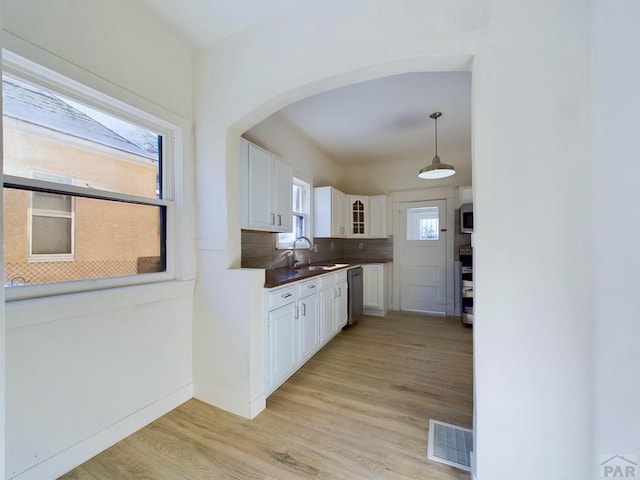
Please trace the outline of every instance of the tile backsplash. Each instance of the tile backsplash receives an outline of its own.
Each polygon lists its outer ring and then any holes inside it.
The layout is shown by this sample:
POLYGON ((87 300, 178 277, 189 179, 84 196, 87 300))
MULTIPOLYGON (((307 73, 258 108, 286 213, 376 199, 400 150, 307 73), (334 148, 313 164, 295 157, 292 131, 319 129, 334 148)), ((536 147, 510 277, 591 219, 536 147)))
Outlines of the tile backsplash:
MULTIPOLYGON (((391 259, 393 255, 393 245, 392 238, 376 239, 337 239, 317 238, 313 240, 317 248, 317 252, 312 252, 302 249, 295 252, 300 261, 306 262, 309 258, 313 263, 331 261, 344 258, 351 259, 391 259)), ((276 250, 276 233, 241 230, 241 267, 246 268, 262 268, 269 269, 288 266, 290 261, 290 254, 288 250, 276 250)))
MULTIPOLYGON (((317 238, 313 240, 317 248, 317 252, 310 252, 304 249, 297 250, 296 255, 303 262, 307 262, 309 257, 313 263, 322 262, 327 262, 339 259, 393 259, 393 241, 390 237, 381 239, 337 239, 317 238)), ((241 235, 241 267, 246 268, 260 268, 269 269, 288 266, 290 262, 290 250, 276 250, 276 233, 242 230, 241 235)), ((460 233, 460 211, 456 208, 455 215, 454 258, 458 260, 459 245, 470 245, 470 235, 460 233)))

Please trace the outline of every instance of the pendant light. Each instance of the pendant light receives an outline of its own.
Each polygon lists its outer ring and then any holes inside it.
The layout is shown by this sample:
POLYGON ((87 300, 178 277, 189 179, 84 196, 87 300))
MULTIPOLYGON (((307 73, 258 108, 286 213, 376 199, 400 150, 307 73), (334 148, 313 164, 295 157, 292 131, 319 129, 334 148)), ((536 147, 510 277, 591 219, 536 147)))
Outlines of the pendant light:
POLYGON ((441 163, 440 159, 437 154, 437 119, 443 114, 440 112, 433 112, 430 116, 435 122, 435 155, 431 164, 426 166, 419 171, 418 177, 422 179, 438 179, 448 177, 456 173, 453 166, 441 163))

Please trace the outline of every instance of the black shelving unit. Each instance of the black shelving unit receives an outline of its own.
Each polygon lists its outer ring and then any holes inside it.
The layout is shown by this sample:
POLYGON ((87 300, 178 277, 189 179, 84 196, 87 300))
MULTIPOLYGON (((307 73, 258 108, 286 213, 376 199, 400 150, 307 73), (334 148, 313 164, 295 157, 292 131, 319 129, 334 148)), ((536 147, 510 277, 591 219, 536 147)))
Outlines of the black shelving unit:
POLYGON ((459 246, 459 257, 461 265, 461 287, 462 291, 461 300, 461 308, 462 324, 470 326, 473 324, 474 295, 473 278, 473 248, 469 245, 459 246))

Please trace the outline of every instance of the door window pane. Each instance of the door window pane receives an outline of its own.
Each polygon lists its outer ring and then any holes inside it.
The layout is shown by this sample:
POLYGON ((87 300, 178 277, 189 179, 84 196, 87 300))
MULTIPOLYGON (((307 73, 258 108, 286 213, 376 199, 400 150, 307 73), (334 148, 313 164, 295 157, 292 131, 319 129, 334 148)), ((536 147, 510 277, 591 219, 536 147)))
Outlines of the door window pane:
POLYGON ((432 207, 419 207, 407 209, 407 240, 428 241, 435 241, 439 240, 440 227, 439 222, 439 210, 437 206, 432 207))

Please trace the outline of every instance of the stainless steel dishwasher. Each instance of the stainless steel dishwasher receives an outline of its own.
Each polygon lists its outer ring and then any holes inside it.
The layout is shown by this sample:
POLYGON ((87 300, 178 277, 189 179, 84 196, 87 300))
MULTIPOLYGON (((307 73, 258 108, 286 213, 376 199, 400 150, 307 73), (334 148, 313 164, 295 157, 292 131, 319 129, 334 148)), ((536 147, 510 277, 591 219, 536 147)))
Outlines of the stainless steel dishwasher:
POLYGON ((348 270, 348 320, 347 325, 351 325, 358 321, 363 314, 363 270, 361 266, 348 270))

